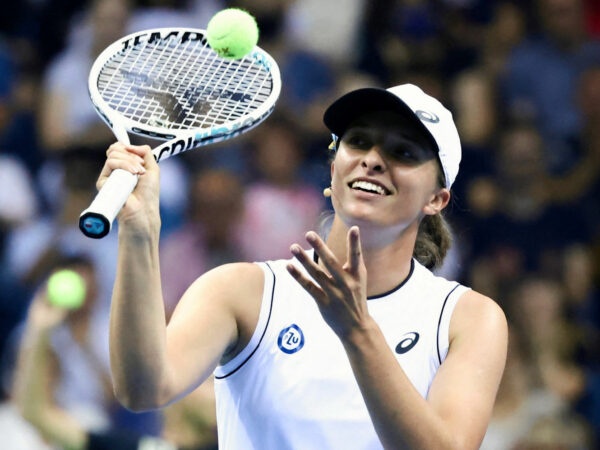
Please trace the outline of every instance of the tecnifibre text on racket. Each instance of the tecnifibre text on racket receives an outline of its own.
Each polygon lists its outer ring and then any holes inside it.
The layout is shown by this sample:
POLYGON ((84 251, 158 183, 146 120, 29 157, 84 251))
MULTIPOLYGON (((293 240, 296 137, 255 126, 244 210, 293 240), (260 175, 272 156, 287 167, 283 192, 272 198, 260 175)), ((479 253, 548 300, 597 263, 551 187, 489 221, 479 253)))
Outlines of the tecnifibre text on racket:
MULTIPOLYGON (((158 28, 137 32, 126 36, 107 47, 98 57, 91 68, 88 83, 90 97, 98 113, 111 129, 119 142, 129 143, 129 133, 165 141, 152 150, 158 162, 184 151, 233 138, 255 127, 267 118, 273 110, 281 89, 279 68, 273 58, 258 46, 242 59, 234 60, 221 58, 207 43, 204 29, 158 28)), ((79 227, 87 237, 102 238, 109 233, 113 222, 137 183, 138 176, 124 170, 114 170, 91 204, 80 216, 79 227)))

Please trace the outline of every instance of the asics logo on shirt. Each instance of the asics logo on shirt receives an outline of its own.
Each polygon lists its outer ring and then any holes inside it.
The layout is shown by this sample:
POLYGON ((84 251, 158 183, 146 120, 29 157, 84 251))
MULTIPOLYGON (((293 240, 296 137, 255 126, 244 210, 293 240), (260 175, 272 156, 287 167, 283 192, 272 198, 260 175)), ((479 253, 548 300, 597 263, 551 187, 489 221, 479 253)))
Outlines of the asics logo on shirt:
POLYGON ((280 350, 288 354, 292 354, 300 350, 303 346, 305 341, 303 333, 299 326, 295 324, 293 324, 281 330, 279 334, 277 344, 280 350))
POLYGON ((395 348, 395 352, 398 354, 402 354, 406 353, 414 347, 417 343, 420 337, 419 333, 415 332, 409 332, 402 336, 402 338, 395 348))

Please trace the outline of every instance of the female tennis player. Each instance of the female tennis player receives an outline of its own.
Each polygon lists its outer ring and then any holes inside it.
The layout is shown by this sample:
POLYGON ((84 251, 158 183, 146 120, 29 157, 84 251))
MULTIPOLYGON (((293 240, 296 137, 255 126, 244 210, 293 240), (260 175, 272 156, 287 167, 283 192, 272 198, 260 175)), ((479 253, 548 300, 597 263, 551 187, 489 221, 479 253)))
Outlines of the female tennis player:
POLYGON ((214 373, 217 405, 219 449, 478 449, 486 430, 506 359, 507 327, 504 314, 494 301, 466 287, 432 274, 449 247, 449 234, 440 215, 450 199, 461 156, 460 140, 450 112, 442 104, 413 85, 401 85, 387 90, 370 88, 353 91, 335 101, 325 112, 324 122, 334 135, 330 190, 335 215, 326 238, 308 230, 305 243, 291 243, 291 260, 227 264, 200 275, 186 292, 166 325, 159 270, 159 170, 148 147, 114 144, 108 150, 108 158, 97 183, 100 187, 112 170, 119 168, 140 174, 139 183, 119 216, 119 257, 111 313, 111 361, 116 395, 125 406, 135 410, 155 409, 176 401, 214 373))

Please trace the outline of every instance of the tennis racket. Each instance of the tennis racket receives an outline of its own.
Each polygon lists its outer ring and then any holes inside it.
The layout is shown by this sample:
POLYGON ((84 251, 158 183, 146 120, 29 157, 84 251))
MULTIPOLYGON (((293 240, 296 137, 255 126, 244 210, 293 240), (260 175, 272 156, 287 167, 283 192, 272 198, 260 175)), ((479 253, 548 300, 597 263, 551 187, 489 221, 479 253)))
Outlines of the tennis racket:
MULTIPOLYGON (((158 28, 130 34, 108 46, 95 60, 90 71, 88 82, 89 95, 97 112, 120 142, 129 144, 129 133, 165 141, 153 149, 154 157, 158 162, 185 151, 233 138, 253 128, 265 120, 273 110, 281 89, 280 73, 276 61, 258 45, 242 59, 234 60, 221 58, 207 43, 204 29, 158 28)), ((119 169, 113 171, 90 205, 80 216, 79 227, 87 237, 102 238, 110 232, 114 220, 137 184, 138 175, 119 169)))

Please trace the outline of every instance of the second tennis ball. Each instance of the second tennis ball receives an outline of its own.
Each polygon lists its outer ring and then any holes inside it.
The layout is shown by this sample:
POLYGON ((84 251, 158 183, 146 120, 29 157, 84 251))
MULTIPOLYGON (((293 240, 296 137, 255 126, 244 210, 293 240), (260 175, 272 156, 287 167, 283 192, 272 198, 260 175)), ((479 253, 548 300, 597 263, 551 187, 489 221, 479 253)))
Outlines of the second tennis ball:
POLYGON ((258 41, 259 31, 255 18, 247 12, 238 8, 229 8, 220 11, 213 16, 209 22, 206 29, 206 35, 208 43, 213 50, 222 57, 229 59, 240 59, 247 55, 254 47, 258 41))
POLYGON ((47 297, 49 302, 56 306, 68 309, 76 309, 82 306, 86 296, 86 283, 82 276, 73 270, 63 269, 52 274, 48 280, 47 287, 47 297))

